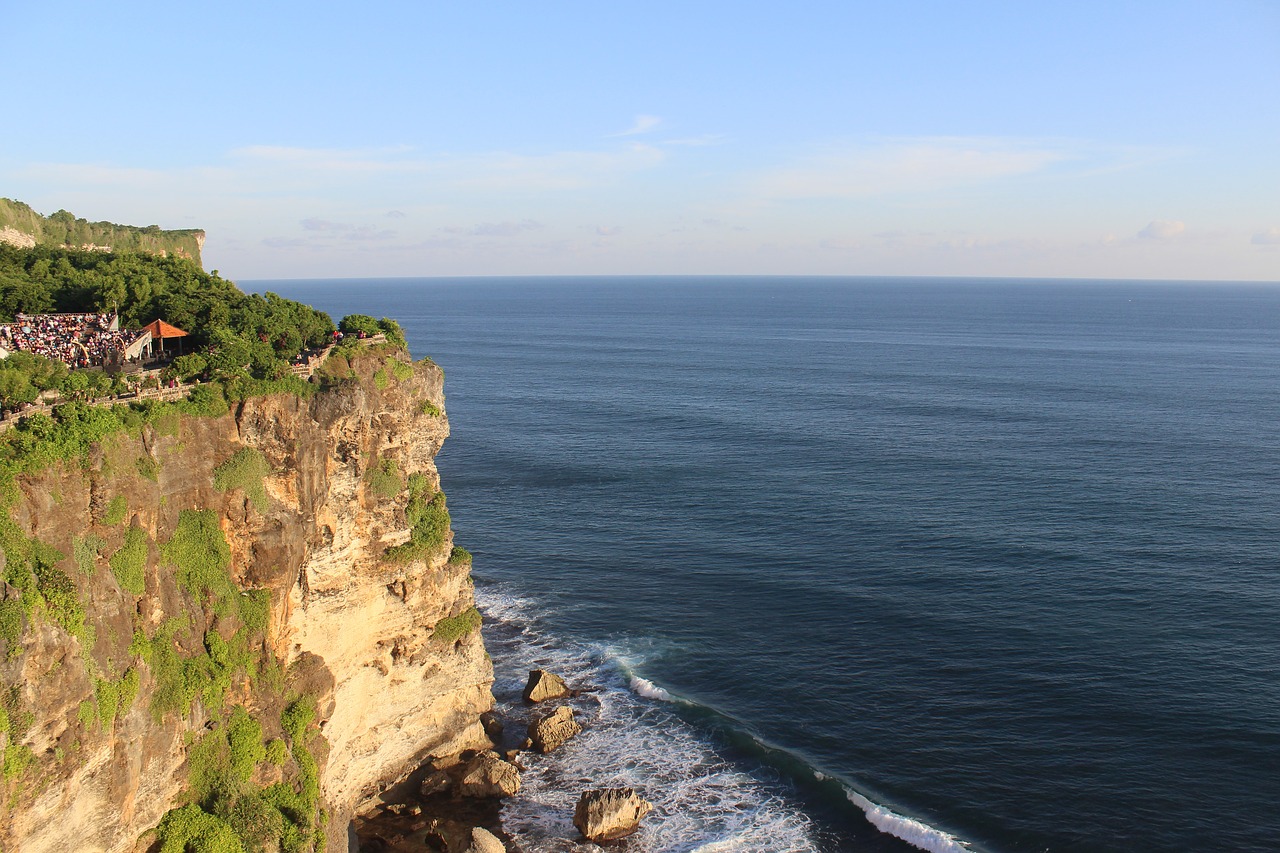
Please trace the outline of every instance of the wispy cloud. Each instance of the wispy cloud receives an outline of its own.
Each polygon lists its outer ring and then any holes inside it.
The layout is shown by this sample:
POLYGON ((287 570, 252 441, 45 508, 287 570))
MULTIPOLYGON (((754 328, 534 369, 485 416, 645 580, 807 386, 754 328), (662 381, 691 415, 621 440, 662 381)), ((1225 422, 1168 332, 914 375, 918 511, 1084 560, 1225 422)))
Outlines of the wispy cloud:
POLYGON ((1041 172, 1078 156, 1066 146, 1034 141, 1001 139, 941 137, 885 140, 869 144, 832 147, 803 157, 792 164, 762 173, 755 182, 754 191, 767 198, 782 199, 826 198, 854 198, 896 193, 919 193, 1041 172))
POLYGON ((1273 227, 1261 232, 1255 233, 1250 240, 1253 245, 1266 246, 1280 246, 1280 227, 1273 227))
POLYGON ((652 115, 642 114, 636 116, 631 126, 627 129, 618 133, 610 134, 611 137, 617 137, 638 135, 650 132, 658 127, 662 122, 662 118, 652 115))

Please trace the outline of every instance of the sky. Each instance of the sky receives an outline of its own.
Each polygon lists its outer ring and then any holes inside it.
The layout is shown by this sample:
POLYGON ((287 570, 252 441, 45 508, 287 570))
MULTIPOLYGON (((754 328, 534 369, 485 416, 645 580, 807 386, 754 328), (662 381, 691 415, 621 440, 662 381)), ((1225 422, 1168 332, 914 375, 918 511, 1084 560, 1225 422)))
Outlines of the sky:
POLYGON ((24 201, 45 215, 64 208, 85 219, 205 230, 204 265, 234 279, 403 276, 700 274, 1016 276, 1280 281, 1280 0, 1185 2, 752 2, 341 3, 61 3, 55 8, 18 0, 0 0, 0 47, 5 55, 7 131, 0 149, 0 195, 24 201))

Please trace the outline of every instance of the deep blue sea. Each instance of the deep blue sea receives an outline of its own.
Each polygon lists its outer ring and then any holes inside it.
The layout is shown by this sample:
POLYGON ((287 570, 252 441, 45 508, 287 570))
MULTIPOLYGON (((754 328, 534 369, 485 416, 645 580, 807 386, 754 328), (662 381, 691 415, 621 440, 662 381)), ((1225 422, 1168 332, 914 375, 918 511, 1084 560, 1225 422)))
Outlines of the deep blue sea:
POLYGON ((452 434, 438 460, 459 544, 470 550, 501 702, 512 706, 527 668, 546 664, 595 689, 578 700, 588 733, 526 772, 527 796, 506 806, 505 821, 527 851, 579 850, 569 818, 578 788, 621 781, 641 787, 658 808, 629 851, 1232 851, 1280 849, 1280 286, 1213 283, 764 278, 534 278, 244 282, 342 315, 357 312, 400 319, 415 355, 443 365, 452 434))

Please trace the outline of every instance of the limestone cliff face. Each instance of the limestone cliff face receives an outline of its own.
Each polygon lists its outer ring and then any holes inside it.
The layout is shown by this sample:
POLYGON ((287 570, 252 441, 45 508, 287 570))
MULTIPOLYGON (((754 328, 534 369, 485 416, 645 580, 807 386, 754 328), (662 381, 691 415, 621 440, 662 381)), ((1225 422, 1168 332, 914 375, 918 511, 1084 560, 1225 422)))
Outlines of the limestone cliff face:
MULTIPOLYGON (((443 758, 488 743, 477 718, 491 707, 492 669, 476 629, 469 556, 454 549, 448 529, 391 560, 386 548, 409 543, 427 498, 440 490, 434 458, 447 434, 440 369, 428 362, 409 365, 402 354, 372 351, 354 359, 344 380, 308 399, 282 394, 249 399, 222 417, 169 416, 96 445, 82 465, 62 463, 21 481, 9 513, 18 531, 54 568, 36 569, 40 578, 65 574, 84 610, 86 629, 59 623, 50 604, 23 616, 20 636, 0 659, 8 732, 0 732, 0 752, 13 757, 0 807, 0 849, 7 851, 123 851, 147 849, 165 812, 200 798, 201 744, 225 730, 230 710, 240 706, 262 731, 261 742, 284 741, 273 760, 258 759, 236 789, 306 797, 308 771, 297 744, 315 761, 320 803, 309 844, 345 851, 347 822, 380 789, 431 756, 443 758), (315 703, 315 722, 302 738, 281 719, 302 697, 315 703), (217 580, 200 580, 227 551, 234 592, 219 597, 217 580), (253 616, 250 601, 270 602, 265 619, 253 616), (130 579, 129 566, 141 565, 141 579, 130 579)), ((5 583, 0 599, 18 600, 22 592, 5 583)))

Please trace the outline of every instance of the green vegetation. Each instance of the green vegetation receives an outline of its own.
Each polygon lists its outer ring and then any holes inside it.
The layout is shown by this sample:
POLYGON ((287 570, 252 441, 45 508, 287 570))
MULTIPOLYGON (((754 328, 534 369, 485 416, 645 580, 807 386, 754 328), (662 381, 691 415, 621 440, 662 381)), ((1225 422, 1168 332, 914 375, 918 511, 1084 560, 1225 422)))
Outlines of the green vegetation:
POLYGON ((409 496, 405 511, 411 530, 410 540, 404 544, 388 547, 384 553, 384 558, 392 562, 402 563, 425 558, 438 551, 447 539, 451 521, 443 492, 436 492, 431 498, 427 497, 428 482, 425 476, 419 473, 410 476, 408 480, 409 496))
POLYGON ((131 526, 126 533, 123 544, 109 559, 109 565, 121 588, 135 596, 141 596, 145 590, 145 569, 151 539, 144 530, 137 526, 131 526))
MULTIPOLYGON (((121 251, 104 253, 39 245, 29 250, 0 243, 0 321, 9 321, 18 313, 118 311, 122 328, 139 328, 160 317, 189 333, 182 346, 189 351, 168 369, 168 376, 240 382, 235 398, 282 390, 311 393, 290 371, 293 358, 306 347, 319 348, 330 342, 334 326, 327 314, 274 294, 246 294, 214 273, 205 273, 195 261, 175 256, 165 257, 121 251)), ((0 361, 0 407, 11 408, 34 401, 41 390, 58 390, 66 397, 85 399, 123 391, 123 384, 97 371, 68 371, 64 365, 27 353, 0 361)))
POLYGON ((379 390, 385 390, 388 386, 390 381, 387 373, 385 369, 378 369, 373 376, 374 386, 379 390))
POLYGON ((388 358, 387 365, 390 370, 392 375, 397 381, 402 382, 407 381, 413 377, 414 373, 412 365, 397 358, 388 358))
POLYGON ((255 636, 265 634, 270 614, 271 600, 271 592, 265 588, 240 592, 239 603, 239 614, 243 628, 248 633, 255 636))
POLYGON ((424 400, 421 405, 421 413, 434 417, 439 417, 441 413, 440 409, 430 400, 424 400))
POLYGON ((87 700, 81 704, 79 715, 81 723, 86 726, 96 716, 103 728, 109 728, 117 717, 127 713, 136 698, 140 682, 140 676, 137 670, 131 667, 118 680, 95 679, 94 701, 90 704, 87 700), (90 706, 86 712, 86 705, 90 706))
POLYGON ((451 551, 449 559, 450 563, 469 566, 472 564, 473 556, 470 552, 463 548, 458 546, 454 546, 451 551))
POLYGON ((226 821, 208 813, 194 803, 167 812, 156 830, 160 844, 159 853, 244 853, 244 848, 235 832, 226 821))
POLYGON ((371 491, 380 496, 387 499, 393 498, 400 492, 405 484, 395 460, 388 458, 383 458, 367 470, 365 477, 371 491))
POLYGON ((224 492, 234 488, 241 490, 260 513, 266 513, 269 507, 268 497, 264 485, 264 480, 272 471, 262 452, 245 446, 225 462, 214 469, 214 485, 217 490, 224 492))
POLYGON ((266 760, 275 765, 283 765, 288 759, 288 749, 286 743, 281 739, 276 738, 266 744, 266 760))
POLYGON ((154 225, 143 227, 120 225, 108 222, 89 222, 62 209, 48 216, 42 216, 24 203, 0 197, 0 227, 9 226, 34 237, 38 243, 51 246, 80 246, 92 245, 108 247, 117 252, 129 251, 158 253, 185 256, 199 262, 200 258, 199 238, 204 234, 199 229, 163 230, 154 225))
POLYGON ((82 537, 76 535, 72 540, 73 559, 80 573, 87 577, 92 577, 96 570, 96 560, 101 554, 106 544, 102 538, 91 532, 82 537))
POLYGON ((212 599, 214 612, 221 616, 229 615, 229 607, 238 591, 229 575, 231 557, 230 548, 220 527, 218 513, 213 510, 182 510, 173 536, 162 548, 162 557, 165 563, 177 567, 177 580, 185 590, 203 604, 212 599))
POLYGON ((122 495, 117 495, 111 499, 102 518, 102 523, 108 526, 115 526, 123 522, 128 512, 127 499, 122 495))
POLYGON ((476 607, 472 606, 458 615, 441 619, 434 628, 431 638, 447 644, 456 642, 465 636, 479 629, 481 625, 481 615, 476 607))
POLYGON ((292 744, 291 752, 281 738, 263 744, 263 726, 242 707, 233 707, 225 721, 190 744, 188 751, 189 780, 192 802, 168 812, 156 830, 161 851, 255 851, 280 849, 284 853, 323 850, 323 814, 319 812, 318 770, 307 743, 315 716, 315 699, 305 696, 290 702, 281 715, 281 725, 292 744), (278 782, 263 789, 251 783, 259 766, 265 762, 284 766, 292 756, 295 767, 294 782, 278 782))
POLYGON ((18 656, 21 650, 20 641, 23 628, 23 620, 24 616, 22 604, 17 600, 0 601, 0 640, 4 641, 7 651, 4 659, 12 659, 18 656))
POLYGON ((158 476, 161 468, 160 463, 147 454, 143 454, 137 459, 135 464, 138 471, 139 475, 153 482, 158 482, 158 476))

